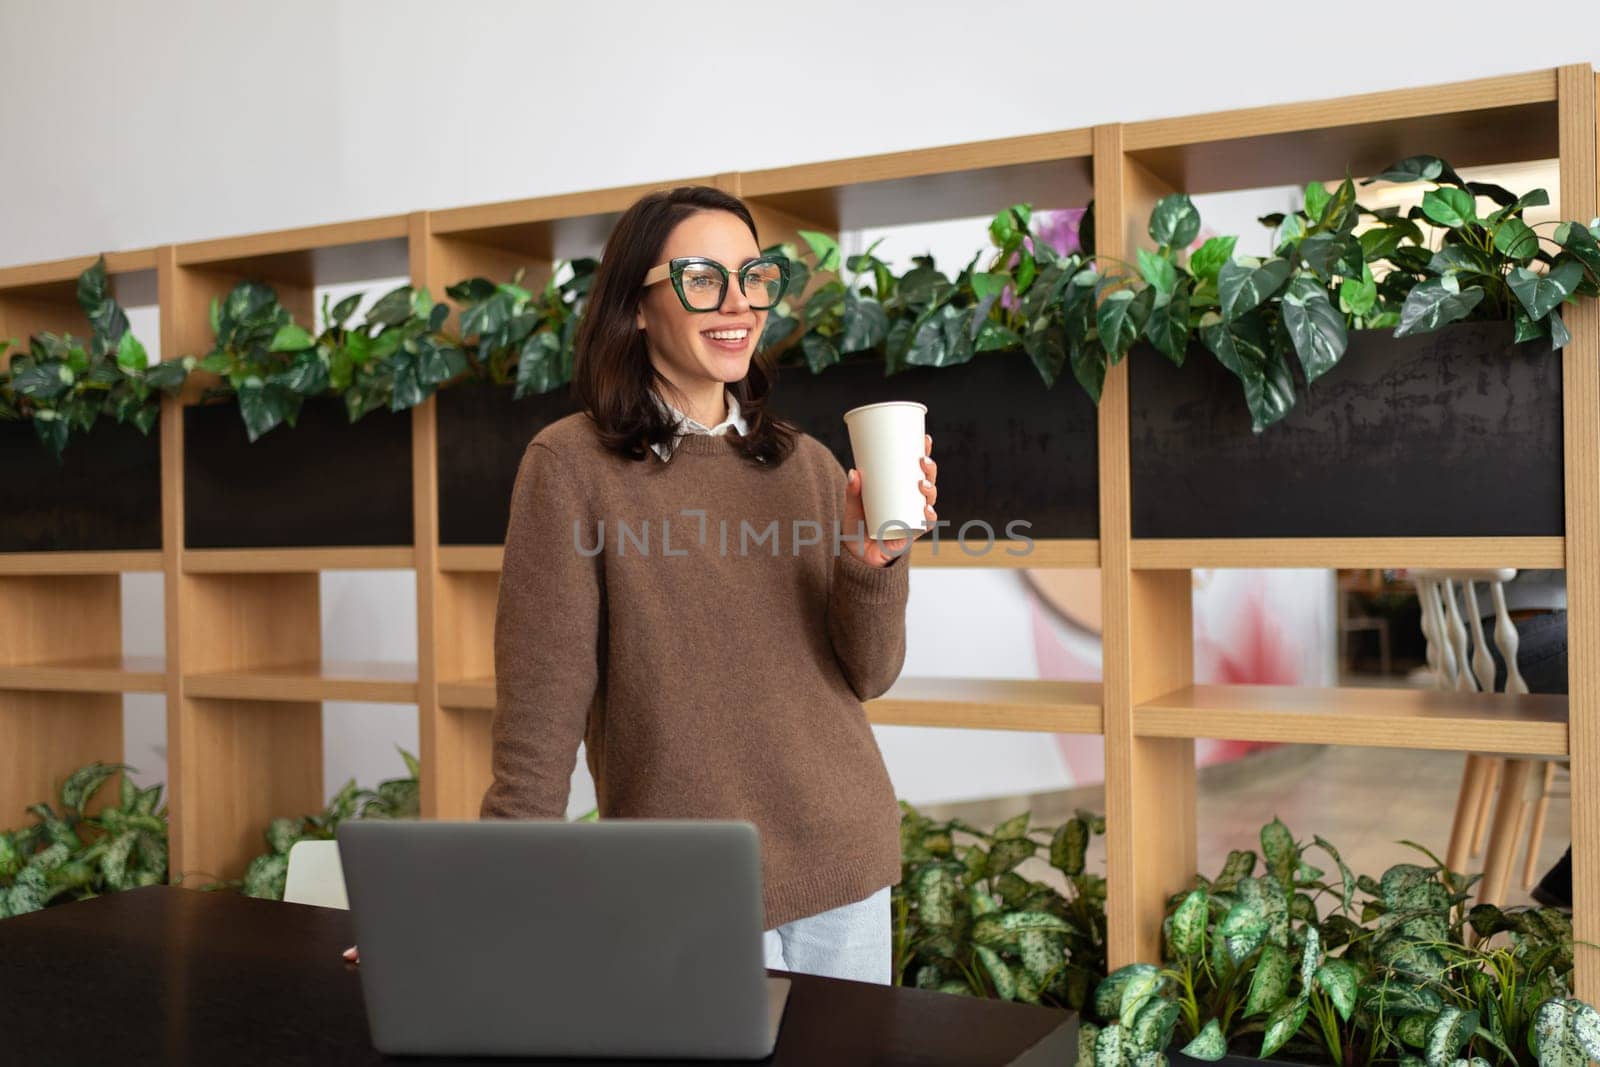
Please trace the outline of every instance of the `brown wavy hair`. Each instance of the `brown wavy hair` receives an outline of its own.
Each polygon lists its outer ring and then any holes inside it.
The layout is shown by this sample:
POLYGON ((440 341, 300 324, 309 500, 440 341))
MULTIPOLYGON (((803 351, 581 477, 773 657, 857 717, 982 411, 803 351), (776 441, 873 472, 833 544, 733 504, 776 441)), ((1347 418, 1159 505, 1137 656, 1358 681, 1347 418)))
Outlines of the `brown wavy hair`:
MULTIPOLYGON (((650 445, 670 443, 675 425, 650 396, 656 382, 668 382, 650 362, 645 334, 635 323, 644 275, 657 263, 671 231, 682 220, 700 211, 726 211, 740 218, 760 246, 756 224, 741 199, 708 185, 688 185, 649 193, 630 206, 618 220, 607 240, 576 336, 572 385, 574 400, 592 418, 604 446, 634 460, 645 460, 650 445)), ((767 411, 767 403, 778 373, 772 356, 757 349, 745 379, 729 385, 748 424, 748 433, 737 440, 737 447, 751 463, 777 466, 793 451, 798 429, 767 411)))

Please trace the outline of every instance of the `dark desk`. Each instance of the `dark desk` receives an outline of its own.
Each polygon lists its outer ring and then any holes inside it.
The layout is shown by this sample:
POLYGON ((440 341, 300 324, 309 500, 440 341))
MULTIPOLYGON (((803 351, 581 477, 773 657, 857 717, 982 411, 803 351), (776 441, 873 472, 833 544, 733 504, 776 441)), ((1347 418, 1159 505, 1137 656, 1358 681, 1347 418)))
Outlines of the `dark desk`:
MULTIPOLYGON (((384 1060, 370 1045, 357 968, 339 957, 353 939, 348 912, 159 886, 63 905, 0 922, 0 1061, 30 1064, 369 1064, 387 1062, 446 1064, 449 1060, 384 1060)), ((791 1065, 916 1064, 920 1067, 1016 1064, 1071 1067, 1077 1050, 1075 1016, 1059 1010, 796 974, 773 1063, 791 1065)), ((581 1064, 646 1062, 577 1060, 581 1064)))

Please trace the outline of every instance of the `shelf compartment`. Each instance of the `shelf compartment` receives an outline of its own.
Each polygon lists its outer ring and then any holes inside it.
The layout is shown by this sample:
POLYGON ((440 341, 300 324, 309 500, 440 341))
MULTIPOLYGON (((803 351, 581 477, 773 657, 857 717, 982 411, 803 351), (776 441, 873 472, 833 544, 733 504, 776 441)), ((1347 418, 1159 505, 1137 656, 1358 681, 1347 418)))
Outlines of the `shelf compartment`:
MULTIPOLYGON (((941 539, 937 552, 926 534, 913 547, 910 560, 914 566, 971 567, 1096 568, 1100 563, 1099 541, 1094 539, 1034 539, 1031 550, 1024 552, 1026 542, 997 540, 990 551, 970 556, 956 543, 953 531, 941 530, 941 539)), ((504 549, 502 545, 444 545, 439 548, 439 568, 446 572, 497 572, 501 569, 504 549)), ((974 541, 974 551, 983 543, 974 541)))
POLYGON ((654 190, 689 184, 716 185, 714 177, 707 176, 528 198, 428 212, 429 230, 435 237, 448 237, 507 251, 526 257, 531 263, 598 255, 619 216, 640 197, 654 190))
POLYGON ((1135 733, 1141 736, 1420 749, 1523 755, 1565 756, 1568 750, 1567 697, 1553 694, 1508 695, 1434 690, 1344 687, 1329 688, 1235 685, 1200 685, 1182 688, 1135 709, 1135 733))
POLYGON ((305 548, 221 549, 190 549, 183 552, 181 567, 185 573, 300 573, 330 570, 405 570, 414 568, 416 550, 409 546, 371 546, 349 547, 330 546, 305 548))
POLYGON ((878 725, 917 726, 976 729, 1003 729, 1098 735, 1103 731, 1101 684, 1030 679, 900 678, 886 694, 864 704, 869 720, 878 725))
MULTIPOLYGON (((94 265, 100 255, 90 254, 37 263, 0 268, 0 298, 37 302, 49 305, 67 305, 76 309, 77 280, 80 274, 94 265)), ((148 299, 140 301, 118 298, 125 305, 155 303, 155 273, 159 250, 152 248, 104 253, 107 273, 118 283, 133 283, 148 291, 148 299)), ((87 335, 88 327, 86 322, 76 330, 81 335, 87 335)))
POLYGON ((185 243, 176 246, 176 265, 273 282, 290 282, 308 286, 407 276, 409 268, 408 216, 401 214, 185 243))
MULTIPOLYGON (((869 720, 876 724, 981 729, 1009 729, 1098 735, 1102 729, 1101 690, 1099 684, 1035 680, 948 678, 902 678, 886 694, 864 704, 869 720)), ((496 700, 495 680, 492 676, 439 682, 439 702, 443 708, 494 710, 496 700)))
POLYGON ((1526 73, 1318 100, 1137 122, 1123 126, 1127 153, 1174 188, 1195 193, 1299 183, 1376 173, 1389 163, 1422 152, 1441 156, 1458 167, 1554 158, 1558 156, 1557 71, 1553 68, 1526 73))
POLYGON ((114 574, 137 572, 159 572, 164 568, 161 550, 135 550, 131 551, 49 551, 0 553, 0 575, 41 575, 114 574))
POLYGON ((418 700, 417 672, 415 664, 379 662, 300 662, 184 675, 183 684, 186 698, 302 702, 326 700, 410 704, 418 700))
POLYGON ((1136 569, 1161 569, 1287 567, 1336 568, 1415 567, 1506 567, 1560 569, 1566 563, 1563 537, 1465 537, 1461 538, 1258 538, 1134 539, 1131 543, 1131 564, 1136 569))
POLYGON ((1092 132, 1084 128, 872 155, 738 173, 738 195, 832 230, 884 226, 994 214, 1013 203, 1032 202, 1037 209, 1079 207, 1092 198, 1092 132))
POLYGON ((77 659, 4 666, 0 666, 0 689, 11 690, 93 693, 122 693, 126 692, 159 693, 165 691, 165 667, 162 657, 122 656, 97 656, 77 659))

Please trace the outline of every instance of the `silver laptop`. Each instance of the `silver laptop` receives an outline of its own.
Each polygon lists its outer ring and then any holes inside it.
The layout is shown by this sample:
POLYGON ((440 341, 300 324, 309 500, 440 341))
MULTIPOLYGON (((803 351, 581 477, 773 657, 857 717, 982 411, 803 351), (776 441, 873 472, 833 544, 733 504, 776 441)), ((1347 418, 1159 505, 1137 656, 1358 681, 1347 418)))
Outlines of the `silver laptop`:
POLYGON ((492 819, 480 821, 346 820, 336 833, 359 951, 361 979, 374 1047, 384 1054, 761 1059, 774 1050, 790 980, 765 976, 759 835, 750 822, 630 819, 587 822, 492 819))

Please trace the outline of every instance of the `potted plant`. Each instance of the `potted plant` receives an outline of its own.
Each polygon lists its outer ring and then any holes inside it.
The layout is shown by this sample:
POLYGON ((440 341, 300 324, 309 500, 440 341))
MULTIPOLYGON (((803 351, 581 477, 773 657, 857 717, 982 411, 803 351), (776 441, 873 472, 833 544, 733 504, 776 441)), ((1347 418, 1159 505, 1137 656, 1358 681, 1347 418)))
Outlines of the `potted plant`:
POLYGON ((1436 156, 1399 161, 1371 180, 1430 183, 1420 206, 1407 213, 1363 208, 1349 178, 1332 191, 1310 184, 1301 211, 1262 219, 1274 228, 1274 254, 1265 260, 1233 255, 1233 238, 1215 238, 1189 254, 1201 220, 1191 200, 1179 194, 1158 202, 1149 225, 1158 250, 1140 252, 1139 281, 1125 283, 1129 316, 1120 337, 1139 350, 1130 367, 1132 526, 1136 537, 1559 536, 1563 528, 1561 349, 1568 339, 1561 305, 1600 293, 1600 247, 1589 225, 1564 222, 1542 238, 1522 219, 1525 208, 1549 202, 1543 189, 1518 196, 1496 186, 1466 181, 1436 156))
POLYGON ((1233 851, 1216 878, 1197 877, 1195 889, 1172 897, 1164 930, 1164 960, 1121 967, 1098 985, 1080 1035, 1079 1062, 1089 1067, 1160 1063, 1169 1053, 1178 1062, 1227 1060, 1242 1064, 1268 1058, 1359 1067, 1387 1062, 1409 1067, 1462 1067, 1501 1064, 1577 1067, 1600 1052, 1600 1013, 1571 997, 1572 933, 1568 917, 1554 909, 1505 909, 1468 903, 1476 878, 1456 875, 1420 846, 1431 865, 1398 864, 1377 879, 1353 874, 1333 846, 1317 837, 1310 847, 1297 842, 1284 824, 1274 819, 1260 833, 1261 853, 1233 851), (1314 855, 1333 867, 1327 874, 1310 862, 1314 855))
POLYGON ((0 831, 0 919, 35 911, 54 904, 137 887, 164 883, 167 879, 167 813, 160 784, 140 790, 125 773, 132 768, 95 761, 70 774, 60 786, 57 806, 42 802, 28 807, 35 824, 12 831, 0 831), (86 810, 103 785, 122 772, 118 801, 101 805, 92 815, 86 810))
POLYGON ((91 329, 88 341, 43 331, 31 338, 27 350, 5 358, 12 341, 0 338, 0 461, 7 473, 7 520, 0 528, 0 552, 55 550, 91 551, 161 548, 160 439, 151 432, 159 416, 159 395, 178 391, 189 368, 181 360, 149 366, 147 351, 130 329, 125 312, 113 298, 103 256, 78 277, 76 297, 91 329))
POLYGON ((859 254, 842 258, 837 243, 824 234, 801 230, 811 263, 792 245, 773 246, 794 264, 791 295, 770 314, 761 341, 777 355, 781 370, 771 406, 831 449, 846 468, 853 462, 842 414, 853 406, 893 399, 926 403, 928 432, 939 442, 941 517, 954 537, 966 522, 980 521, 999 538, 1093 538, 1098 536, 1098 430, 1093 401, 1081 391, 1055 386, 1070 358, 1075 370, 1096 342, 1077 327, 1092 319, 1095 294, 1089 248, 1057 248, 1030 231, 1031 205, 1018 204, 999 212, 988 228, 995 252, 982 270, 980 252, 952 279, 925 255, 900 277, 875 254, 878 242, 859 254), (813 276, 830 276, 799 301, 813 276))
POLYGON ((185 545, 196 548, 411 544, 413 538, 411 420, 408 411, 464 366, 460 353, 439 331, 449 307, 433 303, 426 291, 403 286, 379 298, 359 325, 350 322, 361 296, 351 296, 330 309, 324 297, 322 331, 315 335, 295 323, 269 286, 247 280, 211 304, 210 318, 217 345, 197 365, 222 379, 203 393, 199 404, 185 407, 185 545))
POLYGON ((1104 819, 1081 811, 1058 828, 1029 827, 1030 814, 1022 813, 987 833, 960 820, 934 821, 901 801, 902 880, 892 890, 894 983, 962 995, 987 996, 1082 1010, 1106 969, 1105 880, 1085 870, 1085 855, 1092 836, 1104 833, 1104 819), (1064 878, 1066 892, 1019 874, 1017 866, 1038 854, 1064 878))
POLYGON ((437 405, 439 520, 441 544, 499 544, 505 537, 514 478, 529 440, 546 425, 577 410, 569 391, 577 327, 597 262, 586 258, 558 264, 538 293, 523 287, 521 269, 506 283, 479 277, 463 280, 446 291, 460 307, 459 326, 467 372, 440 393, 437 405))

